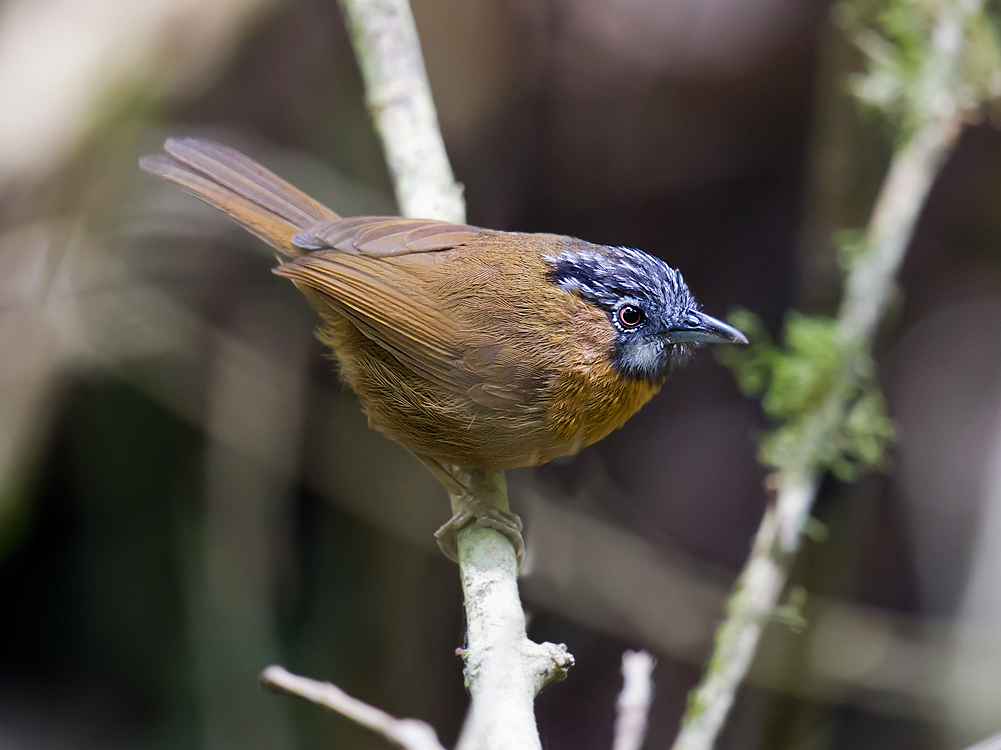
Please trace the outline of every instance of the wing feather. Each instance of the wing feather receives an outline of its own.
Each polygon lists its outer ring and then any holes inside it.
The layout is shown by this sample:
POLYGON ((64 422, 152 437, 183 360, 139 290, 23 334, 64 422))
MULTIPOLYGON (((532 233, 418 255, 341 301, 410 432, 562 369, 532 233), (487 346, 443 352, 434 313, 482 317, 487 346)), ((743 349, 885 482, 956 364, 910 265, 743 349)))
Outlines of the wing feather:
MULTIPOLYGON (((276 269, 276 273, 313 290, 368 337, 413 372, 439 386, 489 408, 506 411, 522 408, 533 389, 528 383, 532 376, 523 367, 524 357, 511 342, 503 343, 463 318, 461 307, 452 299, 447 286, 422 282, 420 269, 440 253, 470 244, 487 232, 476 227, 429 220, 414 220, 397 217, 359 217, 319 223, 292 238, 295 246, 320 250, 299 256, 276 269)), ((483 273, 479 266, 469 272, 483 273)))
POLYGON ((482 229, 473 226, 430 220, 415 220, 396 217, 356 217, 347 219, 320 222, 293 236, 293 244, 304 249, 315 250, 327 248, 353 254, 359 253, 379 257, 389 257, 409 254, 450 249, 467 244, 484 233, 482 229))
POLYGON ((290 244, 290 238, 299 230, 299 226, 290 222, 283 216, 273 212, 262 210, 258 203, 194 170, 184 163, 168 155, 152 155, 141 158, 140 164, 143 169, 177 183, 189 192, 232 217, 250 232, 285 254, 294 254, 299 250, 290 244))
POLYGON ((502 343, 462 319, 461 311, 447 301, 428 296, 427 286, 417 283, 406 259, 377 257, 330 251, 321 251, 298 257, 277 268, 275 272, 319 293, 326 303, 353 323, 361 333, 376 343, 411 371, 449 391, 466 397, 488 408, 506 411, 521 408, 534 389, 525 385, 531 377, 525 370, 522 357, 510 343, 502 343))
POLYGON ((457 382, 458 371, 454 364, 461 359, 460 334, 454 321, 442 315, 434 301, 414 290, 413 278, 396 266, 363 256, 334 253, 314 253, 298 258, 275 269, 276 273, 319 292, 366 335, 415 372, 451 390, 464 390, 471 385, 457 382), (378 269, 371 267, 378 262, 378 269))
POLYGON ((339 218, 335 212, 306 195, 286 181, 234 149, 215 142, 192 138, 167 139, 164 149, 177 160, 206 175, 220 184, 284 218, 289 222, 301 228, 307 227, 321 221, 331 221, 339 218))

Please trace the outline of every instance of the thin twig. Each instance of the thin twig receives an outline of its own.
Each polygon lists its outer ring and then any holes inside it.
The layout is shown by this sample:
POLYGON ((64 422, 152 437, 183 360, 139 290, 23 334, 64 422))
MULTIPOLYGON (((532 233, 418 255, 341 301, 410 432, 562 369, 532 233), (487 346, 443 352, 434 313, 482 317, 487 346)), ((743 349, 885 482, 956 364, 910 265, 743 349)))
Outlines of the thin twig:
POLYGON ((398 719, 349 695, 333 684, 321 682, 292 674, 279 665, 273 665, 266 668, 261 675, 262 686, 269 690, 291 694, 305 699, 329 709, 382 736, 407 750, 444 750, 433 728, 427 723, 413 719, 398 719))
POLYGON ((646 735, 649 711, 653 696, 652 671, 656 662, 653 656, 645 651, 625 651, 622 658, 623 687, 617 700, 617 712, 612 750, 640 750, 646 735))
POLYGON ((965 20, 980 9, 977 2, 945 4, 932 35, 932 51, 927 64, 929 86, 924 111, 918 113, 923 124, 896 151, 878 197, 863 244, 866 250, 857 258, 850 271, 837 323, 844 354, 838 386, 807 420, 799 453, 799 466, 772 474, 769 481, 776 497, 762 519, 751 554, 728 601, 726 619, 717 632, 715 649, 703 680, 692 694, 673 750, 709 750, 721 730, 739 686, 751 665, 761 633, 779 601, 820 483, 816 459, 846 417, 850 395, 866 376, 865 365, 878 327, 893 297, 896 277, 922 207, 937 174, 961 130, 964 109, 956 94, 961 83, 965 20))
POLYGON ((339 0, 348 24, 352 42, 364 81, 366 100, 382 142, 401 214, 413 218, 433 218, 460 223, 465 221, 465 208, 461 186, 456 183, 444 146, 413 16, 408 0, 339 0))

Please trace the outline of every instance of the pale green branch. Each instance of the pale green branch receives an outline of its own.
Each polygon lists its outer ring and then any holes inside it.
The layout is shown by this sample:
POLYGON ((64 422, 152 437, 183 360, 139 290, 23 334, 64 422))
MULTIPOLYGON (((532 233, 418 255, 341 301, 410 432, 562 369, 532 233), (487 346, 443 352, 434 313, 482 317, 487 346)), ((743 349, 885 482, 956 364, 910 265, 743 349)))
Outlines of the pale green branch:
MULTIPOLYGON (((895 294, 897 275, 926 197, 946 157, 958 138, 969 101, 962 98, 966 32, 972 18, 980 12, 979 2, 941 1, 921 69, 909 88, 923 95, 908 100, 907 123, 916 123, 896 149, 863 238, 852 257, 836 325, 840 365, 828 394, 798 421, 794 443, 769 481, 774 497, 760 525, 751 554, 727 604, 727 618, 717 631, 714 651, 703 680, 691 694, 674 750, 710 750, 723 726, 737 690, 750 668, 762 631, 773 616, 801 541, 819 485, 822 467, 850 417, 853 401, 872 377, 871 346, 882 319, 895 294)), ((890 54, 880 45, 881 57, 890 54)))
POLYGON ((339 0, 345 16, 365 86, 366 101, 380 137, 393 181, 398 205, 402 215, 413 218, 432 218, 461 223, 465 221, 465 207, 461 186, 455 182, 440 130, 415 24, 408 0, 339 0))

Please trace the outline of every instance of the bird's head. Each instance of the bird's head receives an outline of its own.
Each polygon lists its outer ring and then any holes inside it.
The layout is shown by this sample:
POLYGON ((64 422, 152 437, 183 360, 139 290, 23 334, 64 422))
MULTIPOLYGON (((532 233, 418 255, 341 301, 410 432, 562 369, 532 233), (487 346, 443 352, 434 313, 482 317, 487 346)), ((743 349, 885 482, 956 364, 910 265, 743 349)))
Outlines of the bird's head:
POLYGON ((614 332, 611 356, 612 365, 627 379, 660 380, 687 359, 698 345, 708 343, 747 343, 747 339, 740 331, 702 312, 680 273, 657 258, 635 249, 594 245, 575 240, 563 247, 555 257, 547 258, 552 266, 548 276, 552 282, 606 312, 614 332))

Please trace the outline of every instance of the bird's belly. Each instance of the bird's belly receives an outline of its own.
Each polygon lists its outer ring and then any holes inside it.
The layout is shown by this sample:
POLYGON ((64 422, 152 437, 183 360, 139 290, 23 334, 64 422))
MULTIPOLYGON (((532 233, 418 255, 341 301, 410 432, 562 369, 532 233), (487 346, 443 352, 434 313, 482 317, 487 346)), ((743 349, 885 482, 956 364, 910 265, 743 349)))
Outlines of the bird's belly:
MULTIPOLYGON (((570 455, 599 440, 621 425, 656 393, 657 387, 647 383, 621 382, 616 383, 576 382, 574 396, 563 389, 559 398, 551 390, 540 395, 538 402, 512 411, 490 408, 477 403, 465 396, 440 390, 421 378, 404 373, 404 378, 389 392, 374 394, 363 384, 356 388, 372 426, 418 454, 434 457, 445 463, 493 470, 539 465, 561 456, 570 455)), ((556 382, 565 386, 575 376, 563 376, 556 382)))
POLYGON ((660 385, 639 381, 626 381, 606 367, 551 372, 547 385, 538 392, 537 397, 510 409, 492 408, 472 400, 467 394, 449 390, 414 373, 343 320, 328 316, 328 326, 320 335, 336 352, 343 378, 356 394, 368 417, 371 426, 417 454, 438 459, 444 463, 493 470, 539 465, 560 456, 573 454, 618 428, 657 391, 660 385))

